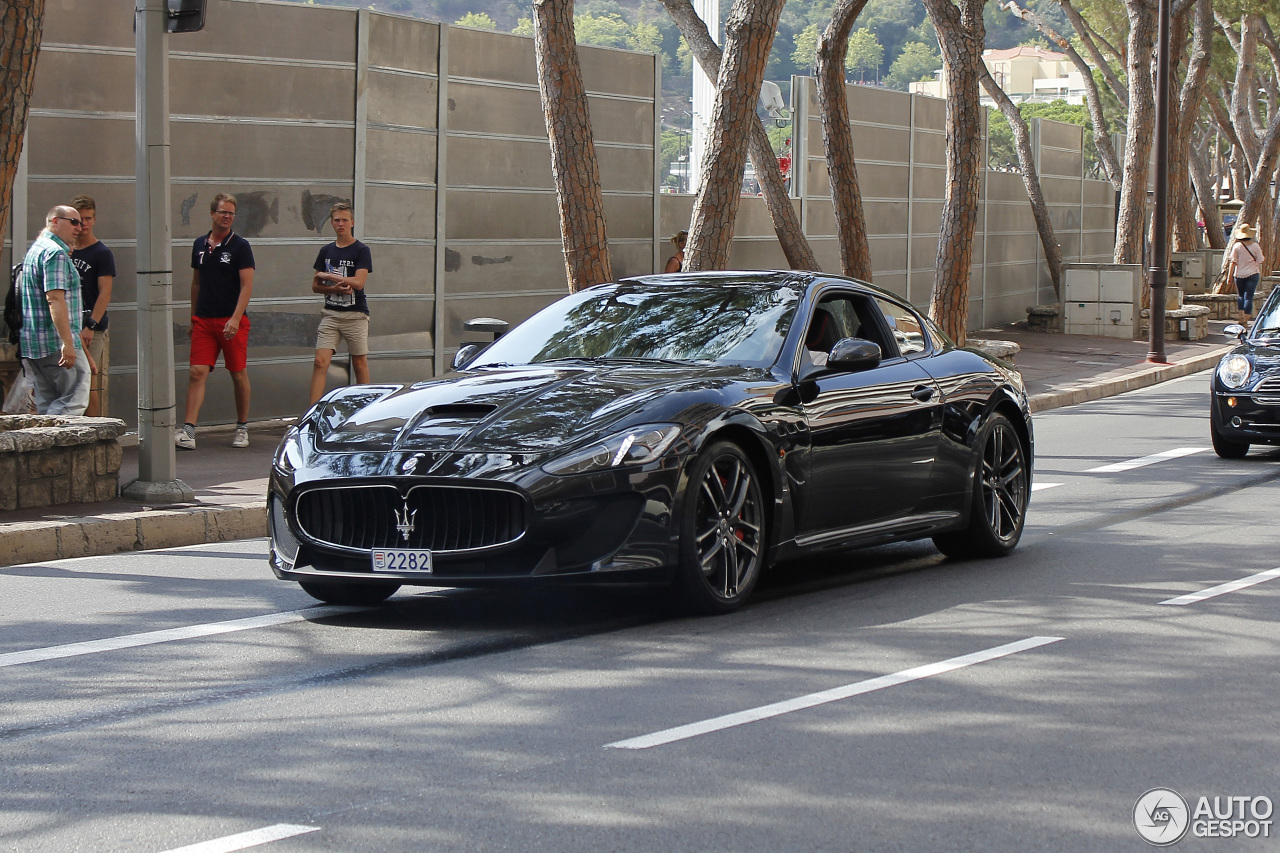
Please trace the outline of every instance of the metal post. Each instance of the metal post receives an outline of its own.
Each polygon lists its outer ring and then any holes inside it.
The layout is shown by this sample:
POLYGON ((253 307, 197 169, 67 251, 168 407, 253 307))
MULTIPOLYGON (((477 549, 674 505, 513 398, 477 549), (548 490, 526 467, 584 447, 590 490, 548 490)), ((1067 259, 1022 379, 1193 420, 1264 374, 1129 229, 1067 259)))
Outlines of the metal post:
POLYGON ((1155 128, 1156 154, 1153 223, 1152 264, 1148 271, 1151 284, 1151 294, 1148 362, 1167 363, 1164 335, 1165 305, 1168 281, 1168 236, 1167 207, 1168 182, 1169 70, 1169 0, 1159 0, 1159 7, 1156 95, 1156 123, 1155 128))
POLYGON ((176 416, 172 322, 172 257, 170 223, 170 182, 168 88, 167 3, 163 0, 138 0, 135 9, 136 49, 136 98, 137 256, 139 477, 124 488, 124 496, 144 502, 165 503, 193 501, 195 491, 176 478, 174 431, 176 416))

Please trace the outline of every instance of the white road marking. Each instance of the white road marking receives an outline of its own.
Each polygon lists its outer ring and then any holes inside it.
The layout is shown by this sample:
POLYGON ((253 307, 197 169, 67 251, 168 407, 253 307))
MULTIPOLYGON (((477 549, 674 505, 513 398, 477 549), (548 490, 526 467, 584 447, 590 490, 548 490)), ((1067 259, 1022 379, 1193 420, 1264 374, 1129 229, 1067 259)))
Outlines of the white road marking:
POLYGON ((1280 577, 1280 568, 1276 568, 1233 581, 1208 588, 1202 591, 1181 596, 1160 602, 1161 605, 1184 606, 1236 591, 1280 577))
POLYGON ((229 853, 320 830, 320 827, 284 824, 278 824, 272 826, 172 849, 163 853, 229 853))
POLYGON ((24 664, 78 656, 241 631, 362 611, 370 608, 357 607, 319 606, 301 610, 282 612, 253 617, 134 634, 117 637, 0 654, 0 668, 24 664))
POLYGON ((1040 491, 1064 485, 1063 483, 1053 482, 1036 482, 1038 483, 1033 483, 1032 492, 1040 491))
POLYGON ((874 691, 942 674, 1060 641, 1063 637, 1033 637, 1027 639, 848 685, 664 730, 646 735, 607 744, 606 748, 639 750, 670 743, 833 702, 874 691))
POLYGON ((1171 459, 1178 458, 1198 453, 1205 452, 1208 448, 1179 448, 1143 457, 1087 469, 1085 473, 1112 473, 1126 471, 1154 464, 1171 459))

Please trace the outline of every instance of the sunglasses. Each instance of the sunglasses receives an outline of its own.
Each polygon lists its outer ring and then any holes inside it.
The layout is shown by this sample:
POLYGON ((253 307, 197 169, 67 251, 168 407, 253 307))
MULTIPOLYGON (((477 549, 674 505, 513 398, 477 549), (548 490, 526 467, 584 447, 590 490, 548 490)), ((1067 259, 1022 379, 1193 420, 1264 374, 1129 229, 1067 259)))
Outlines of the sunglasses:
POLYGON ((235 217, 236 213, 235 211, 216 210, 214 213, 220 216, 226 216, 235 217))
POLYGON ((56 219, 61 219, 69 222, 76 227, 80 227, 82 223, 81 219, 76 219, 65 217, 57 216, 56 219))

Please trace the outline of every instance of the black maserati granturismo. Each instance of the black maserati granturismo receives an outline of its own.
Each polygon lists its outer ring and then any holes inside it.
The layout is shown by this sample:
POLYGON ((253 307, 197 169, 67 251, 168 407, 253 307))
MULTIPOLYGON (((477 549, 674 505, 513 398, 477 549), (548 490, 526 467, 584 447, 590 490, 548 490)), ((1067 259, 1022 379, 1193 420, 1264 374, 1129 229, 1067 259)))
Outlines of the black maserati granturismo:
POLYGON ((1033 434, 1025 388, 1016 370, 975 350, 957 347, 925 316, 893 294, 854 280, 807 272, 720 272, 643 276, 595 286, 558 300, 488 346, 462 346, 449 375, 414 383, 346 387, 327 394, 289 430, 273 459, 269 492, 270 560, 274 572, 326 603, 374 604, 404 585, 473 586, 592 581, 665 584, 696 612, 727 612, 743 604, 767 566, 802 554, 928 537, 948 556, 998 557, 1012 551, 1021 537, 1031 488, 1033 434))

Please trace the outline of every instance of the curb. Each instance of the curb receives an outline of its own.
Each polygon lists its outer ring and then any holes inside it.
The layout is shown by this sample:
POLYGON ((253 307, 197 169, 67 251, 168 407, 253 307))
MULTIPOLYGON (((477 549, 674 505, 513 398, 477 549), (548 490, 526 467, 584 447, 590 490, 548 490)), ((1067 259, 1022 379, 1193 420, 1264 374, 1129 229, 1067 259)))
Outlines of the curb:
POLYGON ((93 517, 0 524, 0 567, 51 560, 106 555, 131 551, 169 548, 249 538, 261 538, 267 535, 265 500, 254 502, 144 511, 111 517, 93 517))
POLYGON ((1223 356, 1235 346, 1228 345, 1175 364, 1154 365, 1130 375, 1092 384, 1034 395, 1029 400, 1030 409, 1033 413, 1104 398, 1147 387, 1214 367, 1223 356))

